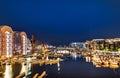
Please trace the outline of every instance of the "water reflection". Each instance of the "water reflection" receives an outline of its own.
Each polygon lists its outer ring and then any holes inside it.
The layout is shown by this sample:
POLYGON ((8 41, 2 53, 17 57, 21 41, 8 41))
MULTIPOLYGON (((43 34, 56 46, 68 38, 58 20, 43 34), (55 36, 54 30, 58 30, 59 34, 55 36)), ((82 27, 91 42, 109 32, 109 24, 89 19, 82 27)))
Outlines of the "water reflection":
POLYGON ((20 74, 24 72, 25 72, 25 75, 27 70, 27 65, 24 64, 26 63, 22 63, 22 68, 20 74))
POLYGON ((76 54, 74 53, 70 56, 72 56, 72 59, 76 61, 81 58, 81 55, 80 54, 76 54))
POLYGON ((58 61, 57 65, 58 69, 58 73, 60 74, 60 63, 58 61))
MULTIPOLYGON (((92 63, 90 62, 94 62, 95 64, 95 66, 100 64, 96 63, 97 62, 98 62, 102 59, 99 58, 99 56, 88 56, 82 57, 81 55, 77 55, 77 54, 75 55, 71 55, 70 57, 66 56, 68 57, 64 58, 68 60, 65 60, 59 63, 57 63, 57 71, 56 69, 56 65, 51 66, 47 65, 49 66, 46 66, 48 76, 47 74, 47 78, 112 78, 110 77, 115 78, 120 78, 120 67, 119 69, 117 68, 113 69, 109 68, 105 68, 101 67, 103 68, 98 68, 94 67, 92 63), (85 57, 86 59, 86 60, 84 59, 85 57), (93 61, 94 60, 95 60, 97 61, 93 61)), ((107 59, 106 57, 103 59, 107 59)))
POLYGON ((32 65, 30 62, 28 65, 28 68, 27 75, 30 75, 32 72, 31 73, 32 65))
POLYGON ((22 63, 22 68, 20 74, 24 72, 25 72, 25 77, 23 78, 25 78, 29 75, 31 74, 31 63, 22 63))
POLYGON ((91 62, 91 57, 87 56, 89 57, 85 57, 86 61, 87 62, 91 62))
POLYGON ((85 56, 86 62, 92 62, 94 66, 95 65, 97 67, 107 67, 115 69, 113 68, 119 68, 119 60, 120 62, 119 57, 112 56, 104 55, 94 55, 96 54, 89 56, 85 56), (113 59, 113 57, 114 57, 114 58, 113 59))
POLYGON ((72 55, 72 59, 75 60, 77 60, 78 55, 74 53, 72 55))
POLYGON ((12 65, 6 65, 5 73, 4 74, 4 78, 13 78, 12 67, 12 65))
POLYGON ((31 71, 32 64, 30 63, 26 63, 28 64, 23 63, 19 64, 20 63, 14 63, 16 64, 11 64, 1 65, 0 68, 0 78, 14 78, 20 74, 24 72, 25 72, 25 77, 23 78, 31 78, 28 76, 30 76, 32 72, 31 71))
MULTIPOLYGON (((57 66, 55 65, 46 65, 40 66, 40 68, 36 66, 36 67, 32 68, 35 70, 33 71, 31 71, 32 64, 28 62, 16 65, 4 65, 4 76, 1 78, 14 78, 19 74, 25 72, 25 77, 23 78, 32 78, 27 76, 29 75, 34 74, 39 72, 40 75, 42 73, 38 71, 43 71, 40 69, 42 69, 46 68, 49 75, 51 75, 47 78, 81 78, 84 77, 86 78, 86 74, 84 75, 83 73, 88 73, 88 77, 91 78, 93 78, 93 77, 89 77, 89 76, 93 75, 91 76, 97 76, 95 77, 94 78, 100 77, 98 76, 102 75, 100 74, 105 75, 104 78, 111 78, 107 76, 109 75, 109 74, 115 77, 112 78, 118 78, 114 76, 118 75, 116 76, 120 77, 120 70, 119 65, 120 59, 116 59, 116 57, 110 56, 109 57, 105 55, 106 56, 101 55, 97 55, 85 56, 86 61, 84 59, 81 55, 74 54, 69 57, 65 57, 69 59, 61 62, 59 62, 58 61, 57 66), (58 76, 56 77, 50 77, 51 76, 53 75, 54 73, 54 76, 58 76), (104 67, 104 69, 102 68, 95 68, 98 67, 104 67), (106 74, 104 71, 105 69, 107 72, 106 74), (72 77, 72 75, 73 73, 74 77, 72 77), (93 67, 93 65, 95 65, 95 67, 93 67), (69 74, 67 73, 71 73, 71 74, 67 75, 69 74), (105 68, 106 66, 107 68, 107 69, 105 68), (74 61, 77 60, 79 61, 74 61), (92 63, 89 63, 90 62, 92 62, 92 63), (78 74, 81 73, 83 74, 78 74), (87 64, 86 62, 87 62, 88 62, 87 64), (92 64, 93 63, 94 64, 92 65, 92 64), (66 74, 67 76, 65 76, 66 74), (88 70, 89 69, 91 70, 88 70), (97 75, 94 75, 95 74, 97 75)), ((60 60, 60 59, 61 58, 57 59, 60 60)), ((101 76, 101 78, 103 77, 103 76, 101 76)))
POLYGON ((118 69, 113 69, 113 70, 115 74, 120 76, 120 68, 116 68, 118 69))

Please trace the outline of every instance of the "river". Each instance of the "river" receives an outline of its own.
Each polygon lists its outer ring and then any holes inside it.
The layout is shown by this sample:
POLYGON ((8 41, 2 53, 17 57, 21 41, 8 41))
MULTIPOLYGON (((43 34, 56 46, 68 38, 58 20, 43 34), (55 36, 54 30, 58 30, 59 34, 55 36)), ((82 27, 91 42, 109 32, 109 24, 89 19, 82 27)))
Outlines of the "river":
POLYGON ((45 78, 120 78, 120 68, 113 68, 105 67, 107 68, 103 67, 96 67, 90 60, 90 58, 85 58, 80 55, 74 55, 76 56, 72 56, 68 57, 62 61, 57 64, 51 65, 42 65, 44 66, 37 65, 26 64, 28 65, 21 64, 9 65, 4 65, 1 70, 5 71, 4 72, 4 75, 0 77, 1 78, 15 78, 19 73, 24 72, 29 75, 23 78, 31 78, 37 73, 41 74, 44 71, 46 71, 47 74, 45 78))

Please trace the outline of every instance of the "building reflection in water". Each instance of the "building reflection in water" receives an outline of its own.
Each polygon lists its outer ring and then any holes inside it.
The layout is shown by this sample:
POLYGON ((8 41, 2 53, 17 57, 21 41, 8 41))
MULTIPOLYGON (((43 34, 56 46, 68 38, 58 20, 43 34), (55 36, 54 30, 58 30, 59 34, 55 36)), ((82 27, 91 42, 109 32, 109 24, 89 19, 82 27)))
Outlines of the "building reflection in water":
POLYGON ((58 74, 60 74, 60 62, 57 63, 58 70, 58 74))
POLYGON ((78 59, 77 58, 77 54, 72 54, 73 61, 74 60, 78 59))
POLYGON ((115 74, 120 76, 120 68, 116 68, 118 69, 113 69, 113 70, 115 74))
POLYGON ((22 63, 22 68, 20 73, 21 73, 25 72, 26 74, 27 66, 25 63, 22 63))
POLYGON ((27 75, 30 75, 32 72, 31 73, 32 65, 30 62, 28 65, 28 68, 27 75))
POLYGON ((89 56, 85 56, 86 62, 92 62, 94 66, 95 64, 95 67, 105 67, 103 68, 107 67, 110 68, 115 69, 119 68, 119 63, 120 65, 119 60, 120 57, 116 57, 112 55, 103 55, 105 54, 101 55, 94 55, 96 54, 92 55, 92 57, 89 56), (113 57, 114 57, 114 58, 113 59, 113 57))
POLYGON ((5 68, 4 78, 13 78, 12 65, 7 65, 6 63, 6 70, 5 68))
POLYGON ((86 61, 87 62, 91 62, 91 57, 87 56, 85 57, 86 61))
POLYGON ((25 73, 25 77, 23 78, 25 78, 29 75, 31 74, 31 63, 22 63, 22 68, 20 73, 26 72, 25 73))
POLYGON ((72 59, 76 61, 77 60, 81 58, 81 55, 79 54, 74 54, 73 52, 72 57, 72 59))

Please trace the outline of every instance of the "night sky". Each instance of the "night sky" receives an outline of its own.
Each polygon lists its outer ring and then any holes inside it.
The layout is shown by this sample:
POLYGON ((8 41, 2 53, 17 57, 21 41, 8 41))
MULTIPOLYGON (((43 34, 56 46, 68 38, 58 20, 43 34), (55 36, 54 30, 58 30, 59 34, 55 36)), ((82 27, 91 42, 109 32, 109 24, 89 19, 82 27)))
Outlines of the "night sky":
POLYGON ((0 0, 0 25, 7 25, 11 26, 13 30, 18 31, 25 31, 28 35, 30 39, 31 37, 31 35, 34 34, 36 40, 40 40, 42 42, 50 44, 59 45, 67 44, 71 42, 79 42, 93 39, 94 38, 109 38, 120 37, 120 0, 0 0))

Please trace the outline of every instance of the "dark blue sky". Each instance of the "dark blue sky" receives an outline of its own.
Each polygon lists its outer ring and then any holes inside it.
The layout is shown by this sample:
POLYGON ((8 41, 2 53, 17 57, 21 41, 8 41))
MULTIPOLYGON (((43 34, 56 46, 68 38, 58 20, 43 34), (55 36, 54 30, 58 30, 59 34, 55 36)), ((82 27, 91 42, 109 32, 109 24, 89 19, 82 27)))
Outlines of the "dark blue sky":
POLYGON ((120 0, 0 0, 0 25, 10 25, 13 29, 14 30, 21 31, 25 31, 29 36, 29 38, 31 34, 34 34, 36 39, 46 43, 53 44, 57 44, 55 45, 62 44, 66 44, 73 41, 84 41, 95 38, 109 38, 120 37, 120 0))

